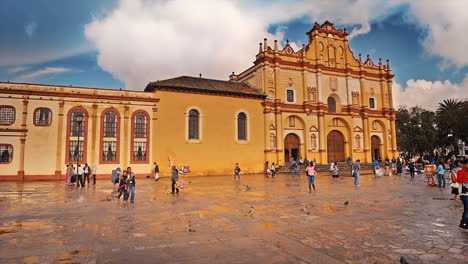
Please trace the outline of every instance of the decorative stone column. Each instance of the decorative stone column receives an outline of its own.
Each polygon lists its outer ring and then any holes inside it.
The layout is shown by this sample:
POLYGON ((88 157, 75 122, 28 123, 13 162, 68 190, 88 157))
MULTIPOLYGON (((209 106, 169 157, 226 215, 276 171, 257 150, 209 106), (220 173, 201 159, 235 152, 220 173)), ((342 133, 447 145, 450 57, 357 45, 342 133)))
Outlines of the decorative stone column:
MULTIPOLYGON (((62 142, 66 142, 66 141, 63 137, 64 108, 65 102, 62 97, 61 99, 60 97, 59 108, 58 116, 57 135, 56 157, 56 160, 55 175, 57 179, 60 179, 61 177, 63 165, 63 157, 64 153, 62 153, 62 142)), ((69 153, 65 153, 66 156, 69 153)))
POLYGON ((129 155, 131 154, 129 151, 129 144, 130 146, 129 137, 129 129, 130 131, 129 122, 129 106, 125 104, 124 108, 123 123, 123 142, 120 144, 123 144, 123 148, 122 163, 124 167, 129 165, 129 155))
POLYGON ((24 172, 25 164, 24 165, 25 157, 25 148, 27 132, 27 122, 28 106, 29 100, 28 102, 28 97, 25 97, 23 101, 22 117, 22 121, 21 126, 22 134, 20 140, 20 157, 19 161, 18 178, 19 181, 24 181, 25 171, 24 172))
POLYGON ((318 127, 319 133, 319 161, 317 161, 321 164, 325 164, 329 161, 327 161, 326 141, 326 131, 325 126, 324 113, 322 109, 320 109, 318 113, 318 123, 319 129, 318 127))
MULTIPOLYGON (((99 163, 99 159, 100 158, 96 159, 96 152, 100 150, 96 150, 96 146, 100 146, 100 142, 97 138, 98 122, 97 113, 98 106, 97 103, 92 105, 91 118, 91 160, 90 158, 91 164, 95 164, 99 163)), ((98 154, 99 158, 100 154, 98 154)))

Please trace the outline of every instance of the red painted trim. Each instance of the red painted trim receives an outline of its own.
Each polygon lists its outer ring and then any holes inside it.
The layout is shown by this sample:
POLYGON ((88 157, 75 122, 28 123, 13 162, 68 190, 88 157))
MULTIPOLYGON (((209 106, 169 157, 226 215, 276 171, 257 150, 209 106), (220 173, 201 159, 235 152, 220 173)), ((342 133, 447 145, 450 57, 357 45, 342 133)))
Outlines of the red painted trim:
POLYGON ((150 149, 150 117, 148 113, 146 111, 142 110, 137 110, 132 114, 131 121, 131 138, 130 163, 133 164, 149 164, 150 162, 150 157, 149 153, 150 149), (146 132, 146 161, 135 161, 134 158, 134 142, 135 122, 135 118, 138 113, 144 113, 147 119, 146 132))
MULTIPOLYGON (((122 95, 120 96, 101 95, 97 94, 80 94, 76 93, 54 92, 40 91, 22 90, 18 90, 12 89, 6 90, 0 89, 0 93, 7 94, 18 94, 27 95, 46 96, 61 97, 82 98, 95 99, 114 100, 123 101, 121 100, 130 101, 155 102, 159 102, 160 99, 156 98, 147 98, 131 97, 133 96, 126 97, 122 95)), ((109 91, 112 89, 98 89, 94 88, 94 90, 104 90, 109 91)), ((116 93, 120 91, 115 90, 116 93)), ((69 88, 74 88, 72 87, 66 87, 69 88)), ((35 85, 34 83, 30 85, 35 85)), ((44 85, 39 85, 42 86, 44 85)), ((56 86, 59 87, 61 86, 56 86)), ((79 87, 74 87, 77 88, 79 87)))
POLYGON ((13 108, 14 113, 13 118, 14 116, 12 123, 8 124, 0 124, 0 126, 9 126, 13 125, 16 121, 16 108, 14 106, 8 105, 0 105, 0 108, 4 107, 13 108))
POLYGON ((120 131, 121 119, 119 111, 117 111, 117 109, 111 107, 106 109, 101 112, 101 117, 100 142, 99 163, 102 164, 119 164, 120 162, 120 131), (102 156, 104 149, 104 124, 106 112, 107 113, 109 112, 112 111, 116 114, 117 118, 116 137, 117 138, 116 145, 116 157, 115 161, 104 161, 102 156))
MULTIPOLYGON (((88 123, 89 115, 87 111, 84 107, 80 106, 75 106, 69 110, 67 114, 66 139, 66 149, 65 156, 66 154, 65 160, 67 164, 70 163, 76 163, 76 161, 70 161, 69 158, 70 145, 71 115, 75 110, 82 110, 85 116, 84 123, 83 148, 83 160, 81 163, 83 164, 87 162, 87 155, 88 123)), ((81 141, 81 136, 80 139, 81 141)))
POLYGON ((0 128, 0 132, 26 132, 29 130, 25 129, 14 129, 4 128, 0 128))
MULTIPOLYGON (((14 154, 13 156, 14 152, 14 148, 13 145, 9 144, 0 144, 0 146, 11 146, 11 157, 10 162, 4 162, 0 163, 0 165, 4 165, 9 164, 13 161, 14 154)), ((1 152, 0 155, 2 154, 1 152)))
POLYGON ((49 108, 43 107, 39 107, 35 109, 33 113, 33 124, 36 126, 44 127, 51 126, 53 118, 53 113, 51 109, 49 108), (45 109, 49 110, 51 114, 50 115, 50 121, 48 125, 42 125, 36 124, 36 112, 40 110, 41 109, 45 109))

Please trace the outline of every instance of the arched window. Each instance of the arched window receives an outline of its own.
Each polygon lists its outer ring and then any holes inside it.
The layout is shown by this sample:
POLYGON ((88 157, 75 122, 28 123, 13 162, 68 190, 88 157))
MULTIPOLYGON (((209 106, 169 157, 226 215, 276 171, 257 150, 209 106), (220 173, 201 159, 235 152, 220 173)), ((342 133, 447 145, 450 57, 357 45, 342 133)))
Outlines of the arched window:
POLYGON ((0 125, 10 125, 14 123, 15 121, 15 108, 12 106, 0 106, 0 125))
POLYGON ((9 144, 0 144, 0 164, 3 163, 9 163, 12 161, 13 157, 13 146, 9 144))
POLYGON ((336 102, 334 98, 332 97, 328 97, 327 101, 328 107, 328 112, 331 113, 336 113, 336 102))
POLYGON ((86 162, 86 155, 87 129, 88 115, 86 111, 82 107, 78 107, 70 110, 68 115, 67 142, 67 162, 86 162))
POLYGON ((192 139, 199 139, 199 117, 200 115, 198 111, 194 109, 193 109, 189 111, 189 122, 188 127, 189 131, 189 140, 192 139))
POLYGON ((133 152, 132 159, 132 163, 148 163, 149 161, 148 157, 149 127, 148 121, 149 117, 147 113, 143 111, 139 110, 134 113, 132 119, 132 148, 133 152))
POLYGON ((237 135, 238 140, 247 140, 247 117, 245 113, 242 112, 238 114, 237 119, 237 135))
POLYGON ((36 108, 34 112, 34 125, 39 126, 47 126, 51 125, 52 117, 52 111, 48 108, 44 108, 40 107, 42 108, 36 108))
POLYGON ((104 110, 101 117, 102 121, 101 145, 101 163, 118 163, 119 159, 119 116, 117 112, 112 109, 104 110))
POLYGON ((270 136, 270 147, 271 149, 275 149, 276 147, 276 138, 275 134, 271 133, 270 136))

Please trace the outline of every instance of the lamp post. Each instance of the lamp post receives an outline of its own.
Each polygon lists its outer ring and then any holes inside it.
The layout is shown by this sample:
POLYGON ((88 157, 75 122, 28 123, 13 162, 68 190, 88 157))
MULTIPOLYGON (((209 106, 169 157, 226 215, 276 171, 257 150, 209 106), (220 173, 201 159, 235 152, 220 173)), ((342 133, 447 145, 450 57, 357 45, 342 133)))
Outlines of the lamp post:
POLYGON ((81 126, 84 120, 84 115, 81 113, 77 113, 79 114, 75 115, 75 119, 77 123, 78 133, 77 145, 76 146, 75 153, 77 165, 77 167, 76 169, 78 174, 79 156, 80 146, 80 142, 81 126))

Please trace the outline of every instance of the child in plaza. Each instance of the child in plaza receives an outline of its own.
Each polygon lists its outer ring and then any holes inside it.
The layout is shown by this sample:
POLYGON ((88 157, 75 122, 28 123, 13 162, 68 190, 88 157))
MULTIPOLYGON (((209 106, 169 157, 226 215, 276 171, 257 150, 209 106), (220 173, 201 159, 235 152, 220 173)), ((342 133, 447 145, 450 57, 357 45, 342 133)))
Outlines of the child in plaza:
POLYGON ((315 180, 316 170, 316 166, 315 162, 310 162, 307 166, 305 170, 308 178, 308 182, 309 192, 311 192, 312 187, 314 191, 316 190, 315 187, 315 180))
POLYGON ((240 175, 241 169, 238 163, 236 163, 234 170, 234 180, 235 180, 237 176, 240 181, 240 175))
POLYGON ((339 177, 339 169, 336 162, 332 162, 330 168, 330 173, 331 173, 333 178, 335 179, 339 177))
POLYGON ((128 175, 127 171, 124 171, 121 177, 120 176, 119 186, 118 190, 119 194, 117 198, 118 200, 123 194, 124 198, 124 201, 127 201, 128 199, 128 193, 127 176, 128 175))

